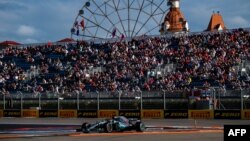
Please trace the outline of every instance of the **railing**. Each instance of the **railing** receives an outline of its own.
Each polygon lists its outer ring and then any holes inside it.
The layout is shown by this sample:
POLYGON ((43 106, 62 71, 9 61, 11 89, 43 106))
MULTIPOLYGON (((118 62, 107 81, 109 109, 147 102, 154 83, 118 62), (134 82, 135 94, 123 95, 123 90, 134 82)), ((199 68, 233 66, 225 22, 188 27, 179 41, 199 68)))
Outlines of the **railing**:
POLYGON ((15 94, 11 94, 7 95, 0 94, 0 109, 59 109, 75 109, 79 110, 84 109, 84 110, 117 109, 121 110, 124 109, 136 109, 140 110, 145 109, 250 109, 250 89, 234 90, 229 90, 225 91, 219 88, 210 88, 206 90, 199 89, 188 91, 189 90, 169 91, 159 91, 151 92, 153 91, 141 92, 120 91, 110 92, 79 92, 62 94, 56 93, 25 93, 19 92, 15 94))

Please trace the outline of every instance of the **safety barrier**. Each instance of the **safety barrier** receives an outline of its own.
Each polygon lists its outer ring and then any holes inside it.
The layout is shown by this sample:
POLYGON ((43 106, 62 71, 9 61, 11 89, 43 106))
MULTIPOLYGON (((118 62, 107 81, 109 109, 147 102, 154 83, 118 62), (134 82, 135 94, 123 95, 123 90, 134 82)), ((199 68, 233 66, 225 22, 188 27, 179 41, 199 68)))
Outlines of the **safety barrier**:
POLYGON ((214 118, 214 111, 212 110, 189 110, 188 113, 188 117, 191 119, 210 119, 214 118))
POLYGON ((22 110, 22 117, 29 117, 38 118, 39 116, 39 111, 37 110, 22 110))
POLYGON ((164 110, 141 110, 141 118, 164 118, 164 110))
POLYGON ((241 110, 215 110, 214 113, 214 119, 241 119, 241 110))
POLYGON ((242 116, 241 115, 242 119, 250 120, 250 110, 243 110, 241 114, 242 116))
POLYGON ((179 119, 188 118, 188 110, 164 110, 164 118, 169 119, 179 119))
POLYGON ((141 114, 140 110, 119 110, 119 114, 120 116, 124 116, 130 118, 141 118, 141 114))
POLYGON ((77 117, 80 118, 97 118, 98 116, 98 114, 97 110, 78 110, 77 113, 77 117))
POLYGON ((101 118, 112 118, 114 116, 118 116, 119 112, 118 114, 118 110, 99 110, 98 113, 98 117, 101 118))
POLYGON ((76 118, 77 116, 77 110, 59 110, 58 115, 58 117, 63 118, 76 118))
POLYGON ((65 118, 111 118, 114 116, 119 116, 117 115, 124 116, 130 118, 140 118, 163 119, 188 119, 186 118, 193 119, 239 119, 250 120, 250 110, 242 110, 244 111, 238 110, 157 110, 159 109, 153 110, 98 110, 58 110, 38 110, 26 109, 22 110, 18 109, 13 110, 0 110, 0 118, 3 117, 22 117, 45 118, 58 118, 56 117, 65 118))
POLYGON ((0 110, 0 118, 3 117, 3 110, 0 110))
POLYGON ((50 117, 58 117, 58 111, 56 110, 39 110, 39 117, 43 118, 50 117))
POLYGON ((3 116, 6 117, 21 117, 22 115, 22 114, 21 110, 4 110, 3 112, 3 116))

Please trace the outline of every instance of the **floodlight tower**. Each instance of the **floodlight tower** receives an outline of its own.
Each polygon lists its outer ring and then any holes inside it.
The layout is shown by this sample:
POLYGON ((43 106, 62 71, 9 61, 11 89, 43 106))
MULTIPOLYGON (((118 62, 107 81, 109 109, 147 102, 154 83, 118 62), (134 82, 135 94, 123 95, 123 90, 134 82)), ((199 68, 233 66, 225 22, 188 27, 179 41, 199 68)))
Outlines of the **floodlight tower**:
POLYGON ((164 20, 161 26, 161 28, 160 30, 161 34, 171 33, 182 32, 188 32, 189 30, 188 23, 185 19, 183 14, 182 13, 180 9, 180 0, 168 0, 168 6, 170 6, 169 11, 166 15, 164 20))

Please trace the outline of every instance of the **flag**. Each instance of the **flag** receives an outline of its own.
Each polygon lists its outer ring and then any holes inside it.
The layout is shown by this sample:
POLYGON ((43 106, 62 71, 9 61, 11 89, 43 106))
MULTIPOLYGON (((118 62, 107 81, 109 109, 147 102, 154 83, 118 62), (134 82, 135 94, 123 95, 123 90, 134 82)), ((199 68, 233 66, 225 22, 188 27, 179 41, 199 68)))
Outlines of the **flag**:
POLYGON ((117 31, 115 27, 112 32, 112 37, 113 39, 116 35, 116 31, 117 31))
POLYGON ((126 37, 124 36, 126 35, 122 34, 120 40, 121 41, 126 37))
POLYGON ((50 41, 49 40, 47 44, 49 47, 52 46, 52 42, 50 41))
POLYGON ((77 29, 77 33, 76 33, 78 37, 79 35, 79 29, 77 29))
POLYGON ((78 27, 78 21, 75 21, 74 26, 77 27, 78 27))
POLYGON ((80 23, 81 28, 82 26, 82 30, 84 30, 85 27, 84 20, 83 18, 81 22, 80 23))

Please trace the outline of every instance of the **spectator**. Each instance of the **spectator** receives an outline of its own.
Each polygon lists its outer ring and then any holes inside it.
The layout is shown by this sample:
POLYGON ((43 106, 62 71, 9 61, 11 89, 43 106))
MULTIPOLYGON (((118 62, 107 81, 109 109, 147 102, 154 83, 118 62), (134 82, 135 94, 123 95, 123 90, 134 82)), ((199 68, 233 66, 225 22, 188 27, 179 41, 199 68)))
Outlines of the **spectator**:
POLYGON ((39 92, 71 93, 75 91, 81 93, 85 93, 89 91, 115 91, 119 90, 128 91, 136 91, 140 90, 153 91, 158 91, 163 89, 171 91, 174 90, 185 90, 196 85, 207 87, 215 85, 226 86, 232 86, 232 88, 245 87, 249 86, 249 81, 241 81, 239 75, 239 66, 242 62, 242 59, 250 58, 249 42, 250 36, 248 31, 244 31, 234 30, 236 31, 208 34, 198 34, 186 36, 169 38, 165 37, 155 37, 125 42, 94 44, 90 44, 78 41, 77 44, 32 46, 20 49, 16 48, 6 48, 0 54, 0 86, 7 91, 16 91, 20 89, 23 91, 28 91, 32 88, 39 92), (164 68, 168 63, 173 63, 177 66, 175 71, 167 74, 163 73, 160 68, 164 68))

